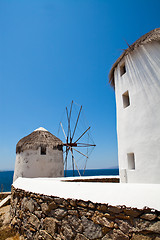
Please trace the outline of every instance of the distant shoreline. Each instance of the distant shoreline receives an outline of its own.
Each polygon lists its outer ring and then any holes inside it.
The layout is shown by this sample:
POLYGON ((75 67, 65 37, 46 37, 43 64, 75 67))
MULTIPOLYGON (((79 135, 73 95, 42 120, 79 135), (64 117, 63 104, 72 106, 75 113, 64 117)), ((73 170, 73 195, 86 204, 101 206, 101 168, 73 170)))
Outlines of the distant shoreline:
MULTIPOLYGON (((11 190, 11 186, 13 182, 13 177, 14 171, 8 170, 10 171, 2 171, 1 169, 0 174, 0 188, 1 192, 10 192, 11 190)), ((100 176, 119 175, 119 170, 120 169, 116 168, 108 169, 86 169, 84 174, 84 170, 79 170, 82 176, 100 176)), ((67 170, 67 177, 72 177, 73 175, 73 171, 71 170, 67 170)), ((76 169, 74 172, 74 176, 76 177, 79 176, 78 172, 76 169)))

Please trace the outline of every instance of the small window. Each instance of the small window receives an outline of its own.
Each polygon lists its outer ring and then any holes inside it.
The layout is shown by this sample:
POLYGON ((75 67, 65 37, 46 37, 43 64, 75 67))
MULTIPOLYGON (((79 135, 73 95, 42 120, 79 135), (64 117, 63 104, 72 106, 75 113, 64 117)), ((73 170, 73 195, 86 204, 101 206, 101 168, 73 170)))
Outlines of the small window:
POLYGON ((41 155, 46 155, 46 147, 41 147, 41 155))
POLYGON ((126 69, 125 64, 124 62, 120 67, 120 76, 124 75, 126 73, 126 69))
POLYGON ((129 153, 127 154, 128 164, 128 169, 133 170, 135 169, 135 158, 134 153, 129 153))
POLYGON ((129 106, 130 104, 129 92, 127 91, 122 95, 123 101, 123 107, 125 108, 129 106))

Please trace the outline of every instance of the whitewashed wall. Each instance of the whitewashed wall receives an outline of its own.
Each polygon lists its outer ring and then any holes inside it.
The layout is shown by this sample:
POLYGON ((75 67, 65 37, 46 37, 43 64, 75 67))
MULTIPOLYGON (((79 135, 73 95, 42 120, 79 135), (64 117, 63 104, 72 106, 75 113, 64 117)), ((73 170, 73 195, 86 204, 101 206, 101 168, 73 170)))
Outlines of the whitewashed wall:
POLYGON ((153 42, 140 47, 125 58, 126 72, 124 75, 120 76, 120 63, 114 73, 115 81, 116 104, 117 108, 117 125, 119 165, 121 182, 138 183, 160 183, 160 42, 153 42), (135 170, 129 170, 128 167, 127 153, 134 153, 135 157, 135 170), (128 90, 129 91, 130 101, 130 105, 126 108, 123 107, 123 103, 122 94, 128 90))
POLYGON ((16 161, 15 166, 14 177, 13 181, 14 181, 19 177, 27 177, 31 178, 42 177, 63 177, 64 175, 63 156, 63 152, 57 149, 53 149, 49 148, 46 149, 46 155, 41 155, 40 152, 40 148, 37 150, 27 150, 16 155, 16 161))

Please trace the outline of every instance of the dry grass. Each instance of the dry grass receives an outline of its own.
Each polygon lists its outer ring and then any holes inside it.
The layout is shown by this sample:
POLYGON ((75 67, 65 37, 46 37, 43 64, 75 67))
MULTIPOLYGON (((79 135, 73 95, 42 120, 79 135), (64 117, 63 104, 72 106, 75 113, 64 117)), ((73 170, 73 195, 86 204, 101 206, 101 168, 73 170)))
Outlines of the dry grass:
POLYGON ((15 230, 12 229, 11 226, 5 226, 4 228, 4 226, 0 228, 0 240, 7 240, 5 239, 10 240, 12 239, 13 240, 19 240, 19 234, 16 233, 15 230))
POLYGON ((8 218, 10 218, 8 214, 10 209, 10 205, 6 205, 8 206, 5 206, 1 208, 0 209, 0 240, 20 240, 20 237, 18 233, 12 228, 11 227, 10 223, 9 225, 10 219, 8 218), (5 221, 7 217, 7 223, 5 223, 5 221))

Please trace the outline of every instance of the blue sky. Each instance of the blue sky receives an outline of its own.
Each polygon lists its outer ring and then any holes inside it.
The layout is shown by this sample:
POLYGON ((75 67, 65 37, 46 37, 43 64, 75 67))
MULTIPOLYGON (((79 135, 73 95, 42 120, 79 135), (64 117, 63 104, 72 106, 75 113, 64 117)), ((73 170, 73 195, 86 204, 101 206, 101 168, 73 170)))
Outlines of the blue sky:
POLYGON ((159 15, 160 4, 160 0, 136 0, 132 1, 108 0, 31 0, 18 0, 0 0, 0 107, 1 111, 0 124, 0 170, 9 169, 14 169, 15 159, 15 150, 17 142, 23 137, 27 135, 37 128, 43 126, 56 136, 61 117, 65 107, 69 105, 72 99, 78 103, 83 105, 86 117, 92 128, 92 135, 97 146, 88 162, 87 168, 108 168, 118 165, 117 141, 116 132, 116 111, 114 91, 108 83, 108 75, 112 65, 127 46, 125 40, 131 44, 141 36, 146 33, 155 28, 160 27, 160 13, 159 15))

